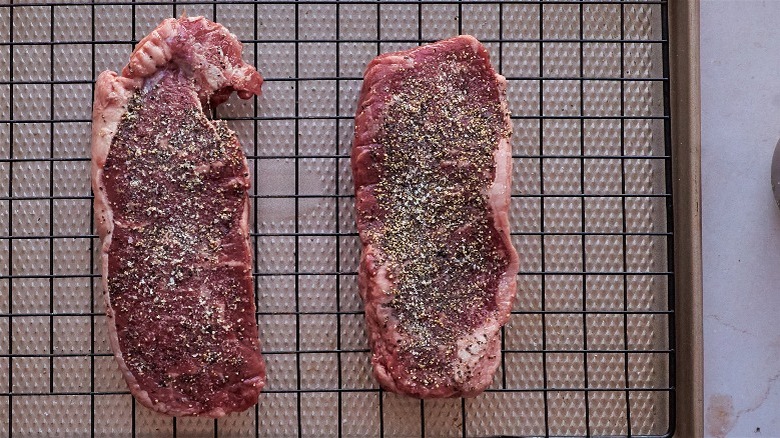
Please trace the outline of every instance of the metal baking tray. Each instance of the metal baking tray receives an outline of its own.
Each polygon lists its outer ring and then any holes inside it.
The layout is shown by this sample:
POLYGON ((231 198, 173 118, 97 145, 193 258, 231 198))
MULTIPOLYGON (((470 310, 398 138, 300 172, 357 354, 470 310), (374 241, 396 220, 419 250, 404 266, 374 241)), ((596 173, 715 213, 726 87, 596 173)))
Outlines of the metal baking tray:
POLYGON ((11 436, 437 436, 701 436, 701 357, 697 2, 637 1, 417 1, 121 2, 3 3, 0 7, 0 434, 11 436), (162 417, 136 405, 121 378, 109 349, 96 257, 97 245, 89 180, 90 117, 94 80, 103 69, 121 69, 136 42, 165 18, 185 13, 218 20, 245 42, 245 55, 266 77, 263 96, 245 102, 234 98, 215 112, 235 130, 248 155, 253 181, 251 196, 257 314, 270 380, 255 409, 219 420, 162 417), (377 53, 402 49, 462 33, 472 34, 485 43, 498 70, 506 77, 515 131, 511 214, 513 239, 521 255, 517 305, 503 333, 501 366, 490 389, 475 399, 416 400, 381 391, 372 377, 355 272, 358 259, 349 158, 355 106, 364 66, 377 53))

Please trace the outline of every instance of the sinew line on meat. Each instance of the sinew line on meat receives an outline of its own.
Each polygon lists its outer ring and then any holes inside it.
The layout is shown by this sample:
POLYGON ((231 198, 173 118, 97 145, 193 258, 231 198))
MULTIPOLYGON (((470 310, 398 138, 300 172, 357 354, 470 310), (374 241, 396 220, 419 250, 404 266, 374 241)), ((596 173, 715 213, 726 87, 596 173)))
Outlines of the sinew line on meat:
POLYGON ((265 365, 261 355, 256 322, 248 227, 249 210, 247 192, 250 184, 246 158, 235 135, 223 121, 209 120, 203 110, 223 102, 235 91, 244 99, 261 93, 262 78, 254 68, 241 60, 242 44, 222 26, 199 17, 165 20, 137 45, 121 75, 106 70, 96 82, 92 138, 92 177, 96 221, 101 240, 101 265, 111 348, 131 392, 142 405, 167 415, 219 417, 254 405, 265 382, 265 365))
POLYGON ((515 296, 518 256, 510 240, 508 217, 511 171, 511 123, 505 95, 506 80, 494 71, 485 48, 472 36, 462 36, 405 51, 380 55, 366 69, 355 121, 355 136, 351 158, 356 191, 357 224, 362 247, 358 278, 360 294, 364 302, 374 375, 384 389, 420 398, 475 396, 489 386, 500 359, 500 328, 507 321, 515 296))

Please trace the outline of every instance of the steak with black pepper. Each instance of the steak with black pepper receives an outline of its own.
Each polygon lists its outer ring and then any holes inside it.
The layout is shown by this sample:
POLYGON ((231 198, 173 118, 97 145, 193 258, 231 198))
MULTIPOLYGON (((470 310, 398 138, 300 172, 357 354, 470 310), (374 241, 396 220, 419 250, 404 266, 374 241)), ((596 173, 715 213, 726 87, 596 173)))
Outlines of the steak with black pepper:
POLYGON ((490 384, 500 360, 500 328, 508 319, 515 295, 519 259, 510 239, 508 218, 511 170, 511 123, 505 96, 506 80, 494 71, 485 48, 472 36, 461 36, 406 51, 380 55, 366 69, 355 121, 355 137, 351 157, 356 193, 357 224, 362 247, 358 281, 365 308, 374 375, 384 389, 421 398, 476 396, 490 384))
POLYGON ((208 120, 204 108, 224 102, 234 90, 244 99, 260 93, 262 78, 254 68, 241 60, 242 44, 222 26, 200 17, 166 20, 137 45, 121 75, 108 71, 101 74, 96 82, 92 138, 92 180, 96 221, 101 240, 101 265, 111 348, 132 394, 144 406, 167 415, 219 417, 254 405, 265 382, 265 365, 259 349, 248 227, 248 200, 249 176, 246 158, 235 135, 223 121, 208 120))

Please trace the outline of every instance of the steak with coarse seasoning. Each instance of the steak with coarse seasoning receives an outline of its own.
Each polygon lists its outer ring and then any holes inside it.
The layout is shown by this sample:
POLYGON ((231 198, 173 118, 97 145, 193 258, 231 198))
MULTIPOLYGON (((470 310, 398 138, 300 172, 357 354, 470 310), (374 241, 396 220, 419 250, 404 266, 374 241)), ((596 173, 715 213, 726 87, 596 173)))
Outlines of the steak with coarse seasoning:
POLYGON ((508 217, 511 170, 511 124, 505 96, 506 81, 493 70, 486 50, 474 37, 462 36, 405 51, 377 56, 366 69, 355 122, 355 136, 351 158, 356 191, 357 224, 362 247, 358 281, 365 308, 374 374, 383 389, 420 398, 476 396, 490 384, 500 359, 500 328, 508 319, 515 295, 518 256, 510 240, 508 217))
POLYGON ((97 81, 93 111, 92 154, 92 178, 96 221, 101 240, 101 265, 111 348, 132 394, 144 406, 167 415, 219 417, 254 405, 265 382, 265 365, 260 353, 251 267, 251 250, 248 238, 248 200, 249 176, 246 158, 235 135, 223 121, 209 120, 203 110, 225 101, 234 90, 244 99, 260 93, 262 78, 256 70, 241 60, 241 43, 222 26, 200 17, 166 20, 138 44, 122 74, 103 72, 97 81))

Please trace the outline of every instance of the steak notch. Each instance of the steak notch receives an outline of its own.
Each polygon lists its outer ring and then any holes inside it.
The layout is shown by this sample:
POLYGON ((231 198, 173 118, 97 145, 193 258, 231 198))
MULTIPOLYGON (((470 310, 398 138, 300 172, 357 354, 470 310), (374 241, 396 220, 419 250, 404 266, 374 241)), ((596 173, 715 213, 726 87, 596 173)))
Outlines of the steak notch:
POLYGON ((367 67, 357 109, 351 161, 356 192, 357 225, 362 247, 358 276, 359 290, 364 303, 374 375, 383 389, 420 398, 476 396, 488 386, 500 361, 500 327, 507 322, 515 297, 519 258, 510 240, 508 216, 512 159, 509 141, 512 128, 506 98, 506 80, 492 68, 486 49, 473 37, 465 35, 405 51, 377 56, 367 67))
POLYGON ((95 217, 101 241, 100 260, 110 342, 115 358, 132 394, 144 406, 167 415, 219 417, 254 405, 265 382, 265 365, 260 352, 251 269, 248 192, 250 182, 246 158, 234 133, 221 121, 208 120, 203 108, 224 102, 234 90, 244 99, 260 93, 262 78, 254 68, 241 60, 242 44, 222 26, 197 16, 165 20, 137 45, 121 75, 108 71, 101 73, 96 84, 92 131, 92 181, 95 217))

